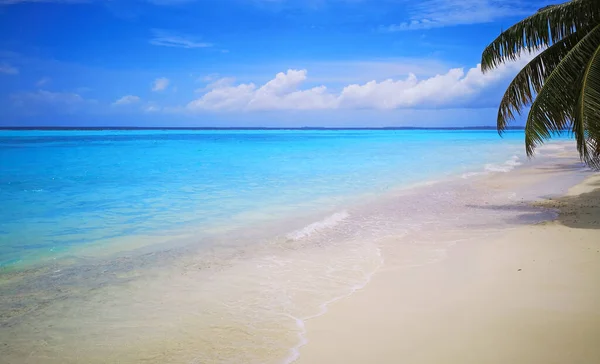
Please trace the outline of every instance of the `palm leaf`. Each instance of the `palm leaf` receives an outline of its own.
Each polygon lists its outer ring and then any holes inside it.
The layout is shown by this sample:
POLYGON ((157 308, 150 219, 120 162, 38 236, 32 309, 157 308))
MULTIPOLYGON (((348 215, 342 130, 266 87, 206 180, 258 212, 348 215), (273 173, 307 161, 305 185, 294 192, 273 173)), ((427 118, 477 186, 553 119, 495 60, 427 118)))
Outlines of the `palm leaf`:
POLYGON ((519 22, 500 34, 484 51, 482 55, 481 67, 483 72, 493 69, 500 64, 510 60, 515 60, 524 49, 530 52, 555 43, 583 28, 590 28, 600 23, 600 0, 574 0, 566 3, 543 8, 533 15, 519 22))
MULTIPOLYGON (((578 43, 560 62, 547 78, 531 107, 528 117, 525 130, 526 136, 526 149, 528 156, 532 156, 536 147, 555 134, 563 132, 570 124, 574 118, 575 108, 580 93, 581 85, 578 81, 583 80, 583 76, 586 66, 600 45, 600 25, 597 25, 584 37, 578 43)), ((575 138, 581 138, 581 131, 576 131, 575 138)))
POLYGON ((598 46, 592 55, 583 73, 581 85, 581 90, 574 113, 574 132, 576 129, 577 143, 578 149, 583 160, 590 165, 597 168, 600 167, 600 151, 598 148, 598 142, 600 139, 600 46, 598 46))
POLYGON ((501 101, 498 112, 497 125, 498 131, 501 135, 505 130, 509 122, 515 119, 515 113, 520 115, 523 108, 531 103, 535 95, 542 89, 544 82, 551 72, 578 42, 584 37, 587 32, 582 30, 567 37, 554 44, 531 60, 515 77, 508 87, 501 101))

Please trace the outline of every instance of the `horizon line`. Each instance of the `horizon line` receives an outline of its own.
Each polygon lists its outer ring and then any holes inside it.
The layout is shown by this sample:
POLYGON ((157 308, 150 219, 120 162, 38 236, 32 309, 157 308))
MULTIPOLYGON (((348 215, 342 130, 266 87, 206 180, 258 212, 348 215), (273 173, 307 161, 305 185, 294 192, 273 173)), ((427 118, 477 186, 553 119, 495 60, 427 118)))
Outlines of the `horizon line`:
MULTIPOLYGON (((95 130, 99 131, 104 130, 497 130, 496 126, 475 126, 453 127, 418 127, 414 126, 392 127, 154 127, 122 126, 17 126, 13 127, 9 126, 0 126, 0 130, 57 130, 95 130)), ((524 127, 518 126, 511 126, 506 130, 524 130, 524 127)))

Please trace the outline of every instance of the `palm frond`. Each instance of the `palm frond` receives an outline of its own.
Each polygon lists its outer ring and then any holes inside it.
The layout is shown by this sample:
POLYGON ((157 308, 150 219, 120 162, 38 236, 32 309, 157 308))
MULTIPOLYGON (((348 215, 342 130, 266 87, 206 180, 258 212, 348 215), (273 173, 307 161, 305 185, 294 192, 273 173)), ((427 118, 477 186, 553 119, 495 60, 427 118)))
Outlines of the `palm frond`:
POLYGON ((560 133, 568 127, 574 118, 575 108, 581 89, 581 85, 578 81, 583 80, 583 76, 586 66, 600 45, 600 25, 596 25, 585 37, 583 37, 550 73, 532 105, 528 117, 525 130, 526 136, 526 149, 528 156, 532 156, 536 147, 555 134, 560 133))
POLYGON ((578 150, 583 160, 589 165, 596 168, 600 168, 600 153, 597 142, 600 141, 600 46, 598 46, 592 55, 586 67, 582 76, 581 89, 575 110, 573 124, 576 131, 578 150))
POLYGON ((565 38, 554 44, 531 60, 516 76, 512 81, 505 92, 500 104, 498 112, 497 123, 498 132, 502 134, 505 130, 509 122, 515 119, 515 113, 521 116, 521 110, 532 102, 534 97, 542 88, 546 79, 552 71, 569 52, 588 32, 583 31, 579 31, 565 38))
POLYGON ((482 55, 481 68, 484 73, 504 62, 517 59, 521 52, 525 50, 530 52, 555 43, 583 28, 591 28, 600 22, 600 0, 573 0, 566 3, 543 8, 533 15, 519 22, 500 34, 484 51, 482 55))

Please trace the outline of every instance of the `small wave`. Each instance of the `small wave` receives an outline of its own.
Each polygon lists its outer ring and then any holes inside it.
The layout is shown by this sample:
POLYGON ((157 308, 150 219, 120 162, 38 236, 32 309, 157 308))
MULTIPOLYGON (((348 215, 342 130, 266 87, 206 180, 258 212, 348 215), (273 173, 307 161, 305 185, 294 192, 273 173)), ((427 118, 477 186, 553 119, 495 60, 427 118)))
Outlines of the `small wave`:
POLYGON ((371 281, 376 272, 383 266, 383 260, 380 249, 377 249, 377 254, 380 260, 380 264, 372 271, 368 274, 363 281, 353 285, 347 293, 333 298, 326 301, 321 304, 317 313, 303 318, 302 319, 288 314, 286 316, 295 321, 297 327, 299 331, 298 337, 300 342, 295 346, 291 348, 290 353, 287 358, 283 360, 282 364, 291 364, 297 361, 300 356, 300 349, 308 343, 306 324, 305 326, 306 321, 319 317, 327 313, 330 305, 336 302, 349 297, 356 292, 365 288, 371 281))
POLYGON ((288 234, 286 237, 291 240, 299 240, 309 236, 316 232, 320 231, 324 229, 330 228, 335 226, 350 216, 347 211, 343 211, 334 214, 320 221, 310 224, 301 229, 288 234))
POLYGON ((468 172, 461 175, 461 178, 466 179, 477 176, 485 174, 484 172, 468 172))
POLYGON ((489 172, 508 172, 512 170, 523 163, 518 162, 519 158, 518 156, 513 156, 508 160, 504 163, 499 165, 497 164, 486 164, 484 169, 489 172))

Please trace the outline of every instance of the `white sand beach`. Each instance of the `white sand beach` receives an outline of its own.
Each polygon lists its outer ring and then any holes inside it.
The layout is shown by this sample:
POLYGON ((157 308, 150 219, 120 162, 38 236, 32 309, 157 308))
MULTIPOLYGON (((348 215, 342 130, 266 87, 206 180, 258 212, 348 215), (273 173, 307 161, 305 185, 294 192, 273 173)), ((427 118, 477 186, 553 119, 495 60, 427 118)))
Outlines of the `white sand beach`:
MULTIPOLYGON (((306 322, 308 344, 302 348, 299 363, 401 363, 408 364, 441 363, 583 363, 600 363, 600 245, 600 175, 595 174, 574 187, 562 198, 541 201, 538 205, 558 209, 559 215, 555 221, 517 227, 486 238, 481 232, 475 234, 476 238, 458 243, 447 252, 447 257, 435 263, 405 268, 388 266, 378 272, 367 286, 350 297, 330 305, 328 313, 306 322)), ((515 183, 531 180, 548 171, 532 170, 508 179, 504 176, 487 182, 491 188, 506 188, 515 183)), ((557 165, 552 173, 557 173, 561 166, 557 165)))

